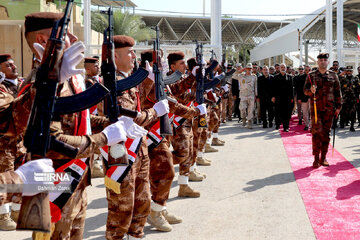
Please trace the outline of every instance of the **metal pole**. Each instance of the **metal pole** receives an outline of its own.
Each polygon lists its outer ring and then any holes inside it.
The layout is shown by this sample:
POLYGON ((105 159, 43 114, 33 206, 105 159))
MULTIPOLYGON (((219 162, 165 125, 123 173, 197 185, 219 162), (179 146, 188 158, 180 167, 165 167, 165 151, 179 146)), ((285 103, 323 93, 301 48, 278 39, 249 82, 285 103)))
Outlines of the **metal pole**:
POLYGON ((326 39, 326 50, 329 54, 329 58, 330 64, 333 60, 332 45, 333 40, 332 33, 332 0, 326 0, 326 39))
POLYGON ((301 32, 299 33, 300 37, 299 41, 300 47, 300 57, 299 55, 300 61, 300 65, 303 65, 303 54, 304 50, 303 37, 303 33, 301 32))
POLYGON ((343 13, 344 9, 343 8, 343 0, 338 0, 337 3, 337 60, 339 61, 339 65, 342 66, 344 66, 343 61, 342 51, 343 45, 343 22, 344 18, 343 13))
POLYGON ((89 0, 85 0, 83 1, 84 11, 84 36, 85 52, 85 56, 89 56, 91 53, 90 49, 91 41, 91 1, 89 0))
POLYGON ((309 40, 306 40, 305 43, 305 64, 308 65, 308 54, 309 40))
POLYGON ((214 50, 219 58, 220 63, 222 60, 222 36, 221 15, 221 0, 211 0, 211 45, 215 46, 214 50))

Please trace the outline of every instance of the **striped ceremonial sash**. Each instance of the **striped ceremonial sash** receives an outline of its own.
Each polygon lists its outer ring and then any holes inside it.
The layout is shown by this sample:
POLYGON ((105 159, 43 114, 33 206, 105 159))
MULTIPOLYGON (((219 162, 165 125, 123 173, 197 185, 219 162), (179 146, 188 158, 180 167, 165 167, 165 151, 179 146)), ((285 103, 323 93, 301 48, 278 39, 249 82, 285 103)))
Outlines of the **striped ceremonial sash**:
MULTIPOLYGON (((155 148, 163 141, 164 137, 164 136, 160 134, 160 120, 156 122, 156 123, 149 131, 147 135, 147 145, 150 151, 151 150, 155 148)), ((170 121, 170 123, 173 122, 175 115, 171 113, 168 114, 170 121)))
MULTIPOLYGON (((187 119, 180 116, 175 115, 174 117, 173 124, 176 130, 184 123, 187 119)), ((190 102, 185 106, 189 107, 194 103, 192 102, 190 102)))
MULTIPOLYGON (((126 176, 130 170, 132 166, 132 165, 135 161, 142 142, 142 136, 141 138, 131 139, 128 138, 125 143, 125 146, 127 150, 128 155, 129 165, 127 166, 113 166, 107 169, 106 174, 104 181, 105 181, 105 186, 111 189, 116 193, 120 194, 120 184, 126 176)), ((106 162, 108 161, 109 147, 105 146, 101 148, 100 149, 101 154, 106 162)))
MULTIPOLYGON (((53 184, 63 186, 64 191, 53 191, 49 193, 52 222, 58 222, 61 218, 61 208, 65 205, 72 195, 79 184, 83 176, 86 171, 87 166, 85 162, 87 158, 80 159, 76 159, 72 160, 58 168, 57 168, 55 172, 64 172, 70 174, 70 182, 57 182, 53 184)), ((80 116, 75 118, 74 135, 76 136, 91 135, 90 115, 88 109, 87 109, 79 113, 80 116)), ((85 85, 84 80, 81 75, 77 75, 72 77, 72 85, 74 89, 76 94, 85 91, 85 85)))

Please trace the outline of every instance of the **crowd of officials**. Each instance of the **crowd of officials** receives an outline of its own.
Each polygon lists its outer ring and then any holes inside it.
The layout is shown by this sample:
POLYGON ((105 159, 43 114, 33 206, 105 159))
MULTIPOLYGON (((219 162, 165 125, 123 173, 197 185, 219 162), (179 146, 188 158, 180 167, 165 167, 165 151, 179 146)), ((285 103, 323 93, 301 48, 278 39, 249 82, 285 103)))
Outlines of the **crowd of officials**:
MULTIPOLYGON (((311 128, 310 113, 311 106, 310 105, 309 96, 304 94, 304 86, 309 73, 317 69, 317 67, 312 68, 308 65, 302 65, 297 68, 283 64, 276 64, 273 66, 259 66, 255 63, 253 64, 249 63, 244 67, 239 63, 234 66, 230 64, 226 65, 229 72, 235 66, 236 71, 233 75, 230 85, 231 93, 231 98, 228 97, 227 104, 234 107, 223 107, 222 122, 230 121, 234 117, 239 119, 242 125, 252 129, 252 124, 262 124, 263 128, 274 127, 279 130, 281 124, 283 124, 284 131, 289 131, 289 122, 291 115, 296 113, 298 117, 298 125, 304 125, 305 132, 311 128)), ((339 67, 339 61, 333 61, 332 65, 329 69, 336 73, 340 82, 342 96, 343 100, 342 109, 340 113, 339 123, 340 129, 350 125, 350 131, 355 131, 355 125, 357 119, 359 128, 360 124, 360 106, 359 102, 360 86, 360 66, 357 70, 356 76, 352 66, 339 67)))

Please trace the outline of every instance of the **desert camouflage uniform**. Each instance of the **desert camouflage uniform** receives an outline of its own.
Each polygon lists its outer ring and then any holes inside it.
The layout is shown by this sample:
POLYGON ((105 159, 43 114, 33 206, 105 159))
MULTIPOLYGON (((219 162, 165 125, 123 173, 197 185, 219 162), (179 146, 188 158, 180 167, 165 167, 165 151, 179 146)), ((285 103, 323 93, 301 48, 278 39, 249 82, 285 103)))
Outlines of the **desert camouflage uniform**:
MULTIPOLYGON (((185 176, 189 175, 192 160, 193 146, 193 134, 192 129, 193 119, 187 119, 176 131, 173 136, 171 142, 174 150, 173 155, 174 164, 179 164, 179 174, 185 176)), ((172 92, 178 101, 179 102, 186 105, 187 104, 195 99, 196 88, 195 81, 195 76, 191 75, 181 80, 177 83, 170 86, 172 92)))
MULTIPOLYGON (((6 171, 8 172, 0 173, 0 184, 21 184, 23 183, 21 179, 18 174, 17 174, 13 171, 6 171)), ((21 201, 21 193, 12 193, 0 192, 0 205, 2 205, 9 202, 17 202, 21 201)))
MULTIPOLYGON (((143 230, 147 217, 150 212, 150 201, 149 176, 150 160, 148 154, 148 150, 145 136, 143 139, 135 161, 132 166, 129 172, 120 184, 120 195, 106 188, 107 193, 108 207, 108 215, 106 227, 106 239, 123 239, 124 234, 127 234, 140 239, 144 235, 143 230)), ((138 102, 139 90, 136 88, 132 88, 118 97, 118 104, 127 109, 133 110, 137 110, 138 106, 138 102)), ((145 127, 157 119, 157 115, 154 109, 152 108, 141 111, 141 115, 135 118, 134 122, 141 126, 145 127)), ((123 73, 118 73, 118 79, 123 79, 124 77, 123 73)), ((139 92, 144 92, 141 88, 139 92)), ((141 98, 147 96, 140 96, 141 98)))
MULTIPOLYGON (((168 200, 172 182, 175 175, 175 172, 173 164, 173 157, 169 147, 170 147, 170 142, 165 137, 162 142, 154 149, 149 149, 150 167, 150 181, 151 197, 154 202, 165 207, 167 199, 168 200)), ((141 98, 141 105, 142 109, 147 109, 152 108, 155 102, 155 92, 154 85, 153 81, 147 79, 141 84, 141 89, 145 90, 151 89, 150 93, 144 92, 139 93, 142 96, 147 96, 141 98)), ((193 107, 188 107, 182 104, 169 101, 169 105, 170 113, 172 113, 185 118, 191 118, 195 116, 199 115, 199 111, 193 107)), ((150 130, 154 124, 155 124, 159 121, 157 119, 150 124, 145 129, 150 130)))
MULTIPOLYGON (((84 229, 85 217, 85 213, 87 204, 85 187, 90 185, 90 173, 87 168, 78 186, 71 197, 67 201, 61 211, 62 218, 56 223, 51 239, 82 239, 84 229)), ((92 163, 92 159, 89 158, 98 148, 104 146, 107 142, 106 136, 101 133, 90 135, 78 136, 74 136, 75 122, 75 118, 80 119, 81 113, 74 113, 61 116, 59 121, 54 121, 51 123, 50 130, 51 134, 57 137, 57 139, 79 149, 76 159, 87 158, 86 163, 91 169, 92 163)), ((60 153, 50 150, 46 155, 46 157, 52 159, 54 168, 56 169, 72 160, 60 153)), ((93 132, 100 132, 105 126, 109 124, 108 120, 102 117, 91 116, 90 117, 91 125, 93 132)), ((75 94, 72 84, 72 78, 61 86, 60 87, 60 96, 70 96, 75 94)), ((25 87, 29 84, 33 85, 35 80, 35 69, 24 84, 25 89, 22 95, 26 95, 33 90, 33 87, 27 88, 25 87)), ((31 156, 32 159, 36 159, 38 156, 31 156)), ((37 233, 33 234, 34 239, 37 233)))
POLYGON ((306 80, 304 88, 304 93, 310 97, 311 103, 311 115, 312 137, 313 155, 317 156, 321 153, 322 156, 325 157, 327 152, 330 139, 329 135, 335 111, 341 108, 341 99, 340 84, 337 75, 332 71, 328 71, 324 74, 321 74, 319 70, 315 70, 317 71, 310 72, 309 76, 306 80), (315 123, 314 104, 314 95, 310 89, 312 84, 315 84, 317 87, 316 93, 317 119, 317 123, 315 123))

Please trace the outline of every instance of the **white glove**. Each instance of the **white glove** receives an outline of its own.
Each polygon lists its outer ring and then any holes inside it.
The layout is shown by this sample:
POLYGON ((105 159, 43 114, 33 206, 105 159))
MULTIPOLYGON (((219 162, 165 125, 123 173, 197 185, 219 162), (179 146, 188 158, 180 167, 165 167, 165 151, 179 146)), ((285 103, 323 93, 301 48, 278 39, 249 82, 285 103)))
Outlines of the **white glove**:
POLYGON ((217 72, 216 73, 214 77, 215 78, 221 75, 217 72))
MULTIPOLYGON (((80 41, 81 42, 77 42, 67 49, 64 52, 63 58, 60 71, 60 83, 62 83, 71 77, 78 74, 83 74, 85 73, 85 69, 77 69, 75 68, 81 61, 84 57, 85 56, 81 53, 85 50, 85 45, 80 41)), ((34 48, 37 52, 41 60, 43 56, 44 51, 44 47, 38 43, 34 43, 33 46, 34 48)))
POLYGON ((133 122, 133 119, 125 116, 123 116, 119 118, 119 121, 122 121, 126 132, 126 136, 129 138, 134 139, 136 138, 145 136, 147 134, 147 130, 133 122))
POLYGON ((205 60, 204 57, 202 57, 201 62, 202 65, 204 66, 208 65, 207 64, 205 60))
POLYGON ((215 93, 212 93, 216 102, 219 100, 217 99, 219 99, 215 93))
POLYGON ((69 79, 71 77, 78 74, 83 74, 85 73, 85 69, 76 69, 76 66, 84 59, 84 55, 81 53, 85 51, 85 45, 80 41, 81 42, 77 42, 67 49, 64 52, 63 58, 60 70, 60 82, 62 83, 69 79))
POLYGON ((227 84, 223 86, 222 85, 222 89, 226 92, 230 91, 229 90, 229 88, 227 84))
POLYGON ((192 75, 196 77, 197 69, 199 69, 199 66, 195 66, 192 71, 192 75))
POLYGON ((148 78, 152 80, 153 82, 155 79, 155 75, 154 77, 153 69, 150 65, 150 64, 146 59, 145 63, 146 65, 146 69, 149 73, 148 78))
POLYGON ((125 141, 126 141, 127 137, 125 126, 124 122, 120 120, 106 127, 102 132, 103 133, 104 133, 107 139, 107 145, 110 146, 111 146, 120 142, 125 141))
POLYGON ((200 115, 206 115, 207 114, 207 110, 206 105, 205 103, 202 104, 195 107, 198 108, 200 111, 200 115))
POLYGON ((169 100, 166 99, 162 100, 156 103, 155 104, 153 107, 154 108, 156 112, 158 117, 160 117, 168 113, 169 113, 169 108, 168 101, 169 100))
MULTIPOLYGON (((35 174, 33 173, 54 173, 55 171, 53 167, 53 165, 52 160, 48 159, 41 159, 37 160, 30 161, 20 166, 16 171, 15 169, 15 173, 19 175, 25 185, 34 184, 39 185, 37 186, 42 185, 46 183, 49 187, 53 186, 53 183, 51 183, 43 181, 35 181, 35 174)), ((25 186, 23 187, 32 191, 25 191, 23 192, 23 196, 31 196, 36 195, 36 194, 41 192, 41 188, 36 187, 26 188, 30 186, 25 186)), ((42 190, 46 192, 46 189, 42 190)))

